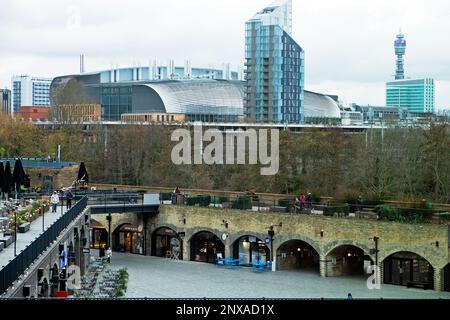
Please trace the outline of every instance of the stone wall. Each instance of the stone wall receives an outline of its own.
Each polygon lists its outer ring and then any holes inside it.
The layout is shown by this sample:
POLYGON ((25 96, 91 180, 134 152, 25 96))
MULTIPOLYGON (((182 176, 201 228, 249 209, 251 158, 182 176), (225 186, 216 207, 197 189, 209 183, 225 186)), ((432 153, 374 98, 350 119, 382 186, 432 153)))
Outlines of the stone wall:
POLYGON ((60 169, 38 168, 26 168, 25 171, 30 177, 31 182, 30 183, 30 187, 42 187, 43 177, 46 176, 53 176, 53 186, 55 189, 59 189, 62 187, 70 187, 77 178, 79 167, 78 165, 74 165, 76 166, 67 167, 60 169))
POLYGON ((333 257, 332 250, 345 245, 354 246, 361 249, 364 255, 381 266, 384 260, 392 254, 403 251, 413 252, 421 256, 429 262, 435 270, 437 283, 441 282, 440 276, 444 267, 449 263, 449 226, 444 224, 410 224, 352 218, 340 218, 304 215, 294 215, 278 213, 269 213, 224 209, 162 205, 159 214, 154 218, 150 220, 149 233, 161 227, 168 227, 178 232, 185 232, 183 256, 185 260, 190 260, 189 240, 198 232, 205 231, 213 232, 220 240, 225 232, 228 236, 224 242, 226 255, 231 256, 233 243, 243 235, 251 235, 263 239, 267 236, 269 227, 273 225, 275 233, 273 241, 274 253, 284 242, 295 239, 301 240, 307 243, 316 250, 320 257, 320 271, 322 276, 340 275, 343 271, 331 264, 333 257), (372 251, 375 247, 374 237, 378 237, 378 256, 372 251), (228 223, 227 229, 224 221, 228 223))

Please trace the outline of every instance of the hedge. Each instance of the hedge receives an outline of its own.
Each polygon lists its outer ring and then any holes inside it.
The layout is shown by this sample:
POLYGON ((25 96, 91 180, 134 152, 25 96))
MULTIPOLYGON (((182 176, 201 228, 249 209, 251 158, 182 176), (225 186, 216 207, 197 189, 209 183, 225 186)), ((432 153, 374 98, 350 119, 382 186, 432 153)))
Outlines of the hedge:
POLYGON ((282 207, 289 208, 293 206, 295 201, 291 199, 282 199, 278 200, 278 206, 282 207))
POLYGON ((230 202, 230 200, 228 196, 212 196, 211 199, 211 203, 216 204, 222 204, 228 202, 230 202))
POLYGON ((211 202, 211 196, 209 195, 193 195, 195 196, 188 197, 186 201, 186 204, 189 206, 205 206, 203 207, 209 206, 209 205, 211 202))
POLYGON ((332 205, 325 207, 323 211, 323 215, 326 216, 334 216, 335 213, 348 215, 350 210, 349 209, 349 205, 347 204, 332 204, 332 205))
POLYGON ((166 193, 161 193, 162 200, 164 201, 171 200, 172 198, 172 193, 168 192, 164 192, 166 193))
POLYGON ((238 209, 243 210, 252 209, 252 196, 240 196, 238 199, 238 200, 232 202, 232 208, 234 209, 238 209))

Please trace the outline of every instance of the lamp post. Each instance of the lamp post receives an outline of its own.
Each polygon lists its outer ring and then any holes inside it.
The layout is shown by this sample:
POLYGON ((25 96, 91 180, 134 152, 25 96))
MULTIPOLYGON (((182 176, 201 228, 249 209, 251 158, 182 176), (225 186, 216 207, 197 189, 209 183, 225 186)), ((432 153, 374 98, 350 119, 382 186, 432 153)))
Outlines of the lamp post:
POLYGON ((44 234, 45 228, 45 222, 44 218, 45 214, 45 211, 43 207, 41 207, 42 213, 42 231, 44 234))
MULTIPOLYGON (((273 244, 273 240, 275 233, 274 229, 274 225, 272 225, 269 227, 268 234, 270 238, 270 246, 271 244, 270 253, 270 257, 271 267, 274 272, 274 256, 273 249, 274 251, 273 244)), ((275 226, 282 227, 282 223, 281 222, 275 226)))
POLYGON ((111 246, 111 222, 112 218, 111 213, 108 213, 107 219, 108 223, 108 241, 107 243, 109 249, 111 246))
POLYGON ((375 236, 374 235, 373 240, 375 243, 375 248, 371 250, 375 255, 375 266, 378 267, 378 254, 379 250, 378 247, 379 237, 375 236))
POLYGON ((14 209, 14 231, 15 229, 14 234, 14 254, 15 258, 17 256, 16 252, 17 236, 17 211, 18 210, 14 209))
MULTIPOLYGON (((274 229, 273 231, 274 226, 270 226, 268 232, 269 237, 270 235, 270 242, 271 246, 270 251, 270 258, 271 266, 273 266, 273 257, 274 259, 273 250, 273 238, 275 234, 274 229)), ((272 268, 273 270, 273 267, 272 268)))

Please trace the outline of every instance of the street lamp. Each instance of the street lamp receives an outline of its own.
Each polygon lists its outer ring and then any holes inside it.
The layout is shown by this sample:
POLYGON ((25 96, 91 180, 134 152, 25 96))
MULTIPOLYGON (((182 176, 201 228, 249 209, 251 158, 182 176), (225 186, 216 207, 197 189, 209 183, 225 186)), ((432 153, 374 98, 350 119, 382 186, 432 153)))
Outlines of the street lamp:
POLYGON ((277 225, 272 225, 269 227, 268 234, 270 237, 270 242, 271 246, 270 251, 270 260, 272 268, 273 271, 274 254, 273 253, 273 240, 275 233, 274 228, 275 226, 282 227, 282 223, 281 222, 277 225))
POLYGON ((108 248, 112 247, 111 246, 111 224, 112 218, 111 213, 108 213, 107 219, 108 223, 108 248))
POLYGON ((15 229, 14 234, 14 254, 15 258, 17 256, 16 252, 17 236, 17 211, 18 210, 14 209, 14 231, 15 229))
POLYGON ((375 248, 370 250, 370 252, 371 254, 375 254, 375 266, 379 267, 378 266, 378 254, 379 250, 378 247, 379 237, 375 236, 371 239, 375 242, 375 248))

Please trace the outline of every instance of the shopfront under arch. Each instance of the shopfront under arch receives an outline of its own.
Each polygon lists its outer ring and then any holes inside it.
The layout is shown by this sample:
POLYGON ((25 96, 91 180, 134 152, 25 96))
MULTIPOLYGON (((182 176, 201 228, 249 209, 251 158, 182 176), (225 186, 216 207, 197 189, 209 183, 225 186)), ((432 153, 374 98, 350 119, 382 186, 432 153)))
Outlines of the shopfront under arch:
POLYGON ((192 236, 190 243, 191 261, 203 262, 210 263, 215 263, 218 255, 225 257, 225 248, 223 243, 214 233, 207 231, 200 231, 192 236))
POLYGON ((113 251, 136 254, 144 255, 144 237, 143 230, 142 226, 125 223, 119 226, 114 230, 113 235, 113 251))

